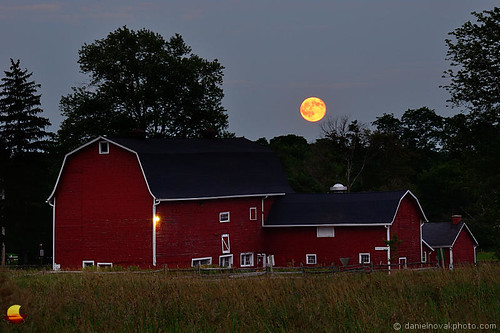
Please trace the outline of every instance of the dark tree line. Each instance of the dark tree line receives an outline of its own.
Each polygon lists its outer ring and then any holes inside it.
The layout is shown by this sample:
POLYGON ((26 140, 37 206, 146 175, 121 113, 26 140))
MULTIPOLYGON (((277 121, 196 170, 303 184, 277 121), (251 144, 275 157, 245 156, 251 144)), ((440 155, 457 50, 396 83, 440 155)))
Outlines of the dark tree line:
MULTIPOLYGON (((229 136, 226 110, 221 106, 223 67, 217 60, 209 61, 196 56, 178 33, 168 40, 146 29, 134 31, 122 26, 105 38, 82 46, 79 52, 79 64, 82 72, 88 75, 89 81, 61 98, 60 109, 65 118, 57 134, 47 132, 49 120, 41 116, 39 85, 30 79, 31 73, 21 68, 19 60, 13 60, 0 85, 0 226, 6 226, 5 241, 9 252, 19 252, 21 263, 38 262, 39 243, 45 244, 46 255, 51 256, 52 227, 51 210, 45 201, 55 182, 64 154, 95 136, 195 137, 207 134, 220 137, 229 136)), ((461 214, 472 228, 483 249, 495 249, 500 255, 500 126, 500 8, 473 14, 475 21, 466 23, 452 32, 446 41, 451 68, 442 75, 450 81, 443 88, 450 92, 449 105, 457 109, 457 115, 444 118, 428 107, 405 111, 400 118, 388 113, 382 115, 367 125, 343 116, 324 122, 321 137, 311 144, 297 134, 257 140, 262 144, 269 145, 280 157, 291 185, 297 192, 326 192, 337 182, 347 185, 350 191, 365 191, 410 189, 418 196, 429 219, 433 221, 448 220, 452 214, 461 214)))

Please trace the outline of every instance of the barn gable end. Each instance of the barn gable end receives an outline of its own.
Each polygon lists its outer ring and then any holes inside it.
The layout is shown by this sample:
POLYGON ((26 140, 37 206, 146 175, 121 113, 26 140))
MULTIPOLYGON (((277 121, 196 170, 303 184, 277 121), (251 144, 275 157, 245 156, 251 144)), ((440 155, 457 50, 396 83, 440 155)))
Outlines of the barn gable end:
POLYGON ((94 141, 67 155, 62 168, 55 188, 49 199, 54 207, 54 263, 66 268, 82 267, 84 262, 97 264, 110 262, 122 265, 133 265, 139 262, 150 263, 151 249, 152 207, 153 201, 135 154, 116 145, 107 143, 107 152, 103 152, 101 142, 108 142, 103 140, 94 141), (124 244, 135 251, 123 251, 124 244))

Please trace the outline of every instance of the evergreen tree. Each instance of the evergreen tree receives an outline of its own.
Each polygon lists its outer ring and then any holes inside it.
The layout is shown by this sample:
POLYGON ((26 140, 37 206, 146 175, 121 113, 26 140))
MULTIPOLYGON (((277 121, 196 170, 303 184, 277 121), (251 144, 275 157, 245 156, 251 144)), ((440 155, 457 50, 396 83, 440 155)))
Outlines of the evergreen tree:
POLYGON ((50 125, 49 119, 39 116, 43 111, 40 106, 40 99, 41 95, 36 93, 41 86, 30 80, 32 73, 28 73, 27 69, 22 70, 20 66, 20 60, 15 61, 11 59, 10 71, 5 71, 5 75, 0 86, 0 134, 2 138, 3 144, 12 157, 21 153, 43 151, 48 139, 52 135, 44 130, 50 125))
POLYGON ((15 61, 11 59, 11 66, 9 71, 5 71, 5 77, 1 79, 0 90, 0 195, 0 227, 5 227, 5 244, 7 251, 19 254, 19 264, 35 263, 39 244, 49 244, 51 235, 50 210, 44 202, 47 194, 49 177, 47 177, 49 168, 49 157, 46 151, 48 147, 49 139, 53 136, 44 129, 51 124, 47 118, 41 117, 40 96, 37 92, 41 86, 30 79, 32 75, 27 69, 21 69, 19 60, 15 61))

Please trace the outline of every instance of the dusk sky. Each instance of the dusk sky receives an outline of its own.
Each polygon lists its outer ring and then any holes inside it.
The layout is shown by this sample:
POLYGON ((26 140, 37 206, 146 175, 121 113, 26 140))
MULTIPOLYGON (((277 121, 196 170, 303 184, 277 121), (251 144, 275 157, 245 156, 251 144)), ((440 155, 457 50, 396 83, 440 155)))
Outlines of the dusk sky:
POLYGON ((10 58, 20 59, 22 68, 33 72, 33 79, 42 85, 42 109, 53 125, 50 129, 56 132, 62 119, 59 109, 59 98, 71 92, 71 87, 81 85, 89 79, 79 72, 78 51, 84 43, 90 43, 125 25, 134 31, 145 27, 168 39, 176 33, 181 34, 194 53, 209 60, 218 59, 224 67, 224 93, 223 106, 228 110, 230 131, 253 140, 263 137, 269 139, 279 135, 296 134, 313 141, 321 136, 320 123, 310 123, 302 119, 299 112, 300 103, 307 97, 316 96, 324 100, 327 107, 326 119, 344 115, 368 124, 384 113, 393 113, 399 117, 405 110, 427 106, 443 116, 449 116, 459 111, 445 106, 449 94, 438 86, 447 83, 441 76, 450 65, 445 59, 447 50, 445 40, 451 31, 472 19, 471 12, 492 9, 499 1, 476 0, 366 1, 201 1, 136 1, 126 0, 44 1, 0 0, 0 75, 10 67, 10 58))

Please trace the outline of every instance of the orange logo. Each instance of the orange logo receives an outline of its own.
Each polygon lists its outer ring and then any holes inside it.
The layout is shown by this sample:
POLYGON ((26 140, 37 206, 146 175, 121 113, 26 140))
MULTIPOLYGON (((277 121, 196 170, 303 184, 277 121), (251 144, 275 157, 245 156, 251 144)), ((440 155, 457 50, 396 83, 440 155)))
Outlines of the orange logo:
POLYGON ((24 319, 28 316, 25 314, 21 314, 20 311, 21 306, 19 305, 13 305, 7 309, 7 316, 3 317, 9 322, 15 324, 19 324, 24 322, 24 319))

